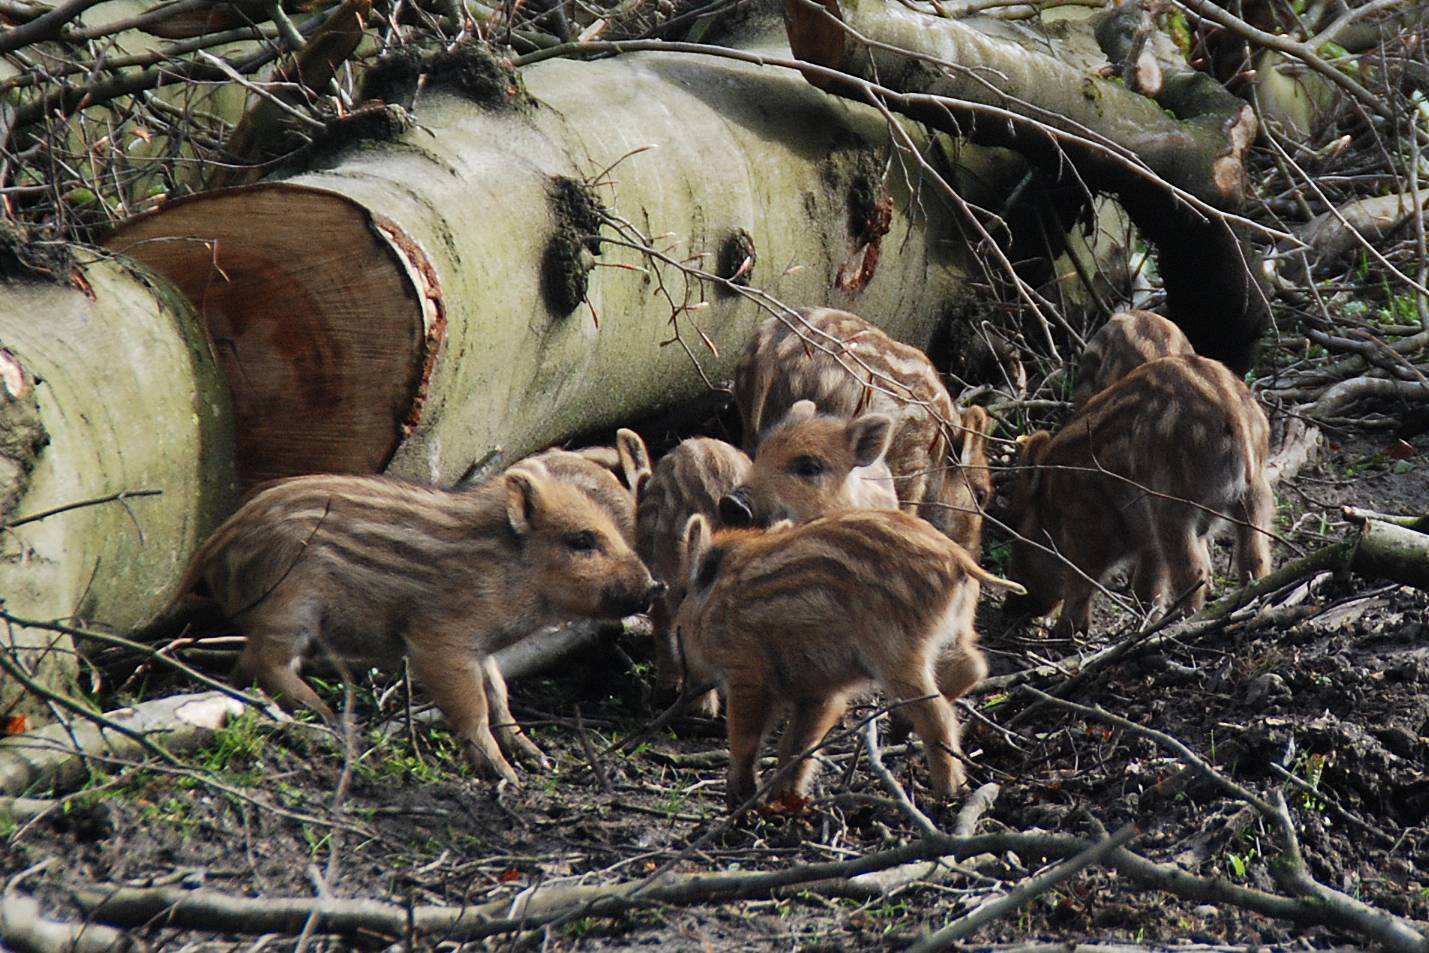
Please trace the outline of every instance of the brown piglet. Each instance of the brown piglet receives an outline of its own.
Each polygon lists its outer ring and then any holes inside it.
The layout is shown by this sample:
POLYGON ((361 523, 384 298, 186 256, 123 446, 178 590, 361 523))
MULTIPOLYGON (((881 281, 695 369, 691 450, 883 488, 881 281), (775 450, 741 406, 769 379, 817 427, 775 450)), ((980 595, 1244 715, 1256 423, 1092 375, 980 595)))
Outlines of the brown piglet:
MULTIPOLYGON (((640 495, 637 514, 637 552, 657 577, 668 584, 668 590, 655 601, 650 614, 655 641, 656 689, 661 696, 669 697, 683 685, 684 668, 670 622, 686 591, 680 567, 684 526, 692 515, 699 514, 713 521, 717 516, 720 499, 745 480, 751 466, 749 458, 737 447, 713 438, 693 438, 683 441, 659 460, 640 495)), ((695 709, 708 716, 717 713, 718 699, 712 691, 698 700, 695 709)))
POLYGON ((762 441, 798 400, 812 400, 820 413, 849 419, 873 412, 891 418, 892 432, 886 459, 902 509, 920 515, 975 553, 980 540, 983 508, 991 494, 991 479, 986 464, 987 416, 978 408, 959 415, 935 367, 919 349, 896 341, 857 315, 835 309, 815 308, 765 320, 745 348, 736 366, 735 393, 743 424, 745 449, 757 458, 762 441))
POLYGON ((882 414, 867 414, 850 419, 819 414, 811 400, 797 401, 781 421, 766 434, 746 478, 720 500, 720 516, 725 527, 768 526, 778 521, 803 522, 820 516, 851 509, 898 509, 898 502, 890 472, 884 459, 892 432, 892 419, 882 414))
POLYGON ((966 551, 920 518, 895 510, 858 510, 762 531, 737 528, 712 534, 705 517, 693 516, 686 527, 684 559, 687 592, 673 623, 694 677, 715 678, 726 690, 730 762, 726 799, 732 811, 749 800, 759 787, 755 761, 764 735, 779 712, 789 716, 779 747, 779 765, 785 779, 775 795, 806 795, 815 764, 804 756, 840 719, 852 694, 874 683, 908 714, 924 743, 933 793, 946 798, 964 783, 958 720, 952 703, 986 675, 987 667, 972 624, 981 581, 1021 589, 982 570, 966 551))
POLYGON ((400 666, 403 655, 453 728, 473 765, 515 783, 516 775, 502 752, 540 763, 541 754, 514 722, 508 706, 505 683, 490 653, 544 625, 583 618, 617 618, 646 610, 663 588, 653 580, 607 511, 580 489, 553 478, 542 463, 529 460, 474 488, 452 492, 378 477, 322 475, 285 479, 257 493, 211 535, 190 563, 184 592, 204 581, 222 612, 248 633, 236 674, 256 682, 286 705, 300 704, 331 718, 333 714, 298 673, 303 657, 324 654, 352 666, 400 666))
POLYGON ((615 446, 599 446, 570 450, 557 448, 544 451, 525 459, 539 461, 554 478, 582 490, 612 516, 629 546, 636 546, 636 513, 637 497, 652 474, 649 452, 643 439, 634 431, 623 428, 617 432, 615 446))
POLYGON ((1080 362, 1076 389, 1073 396, 1074 407, 1082 408, 1091 397, 1117 382, 1142 364, 1163 357, 1193 355, 1194 351, 1188 339, 1178 326, 1167 319, 1149 311, 1133 310, 1114 313, 1108 320, 1088 341, 1080 362))
POLYGON ((1243 576, 1258 579, 1269 571, 1274 497, 1265 475, 1270 425, 1244 383, 1216 360, 1189 356, 1160 358, 1143 365, 1089 400, 1054 436, 1043 430, 1024 439, 1012 501, 1012 524, 1016 529, 1009 575, 1029 590, 1026 599, 1009 599, 1005 607, 1012 614, 1045 614, 1064 604, 1055 630, 1060 636, 1088 629, 1095 586, 1120 566, 1131 566, 1133 591, 1144 604, 1158 610, 1185 596, 1184 607, 1193 613, 1203 607, 1210 578, 1209 535, 1227 521, 1236 523, 1236 562, 1243 576))

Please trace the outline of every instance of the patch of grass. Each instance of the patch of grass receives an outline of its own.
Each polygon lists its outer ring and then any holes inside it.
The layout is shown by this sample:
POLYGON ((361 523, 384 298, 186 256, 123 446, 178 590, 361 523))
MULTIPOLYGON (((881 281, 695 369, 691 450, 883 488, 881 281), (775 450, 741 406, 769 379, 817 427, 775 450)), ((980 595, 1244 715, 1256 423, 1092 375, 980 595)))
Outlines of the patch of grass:
POLYGON ((1226 873, 1232 880, 1245 880, 1248 875, 1250 865, 1256 860, 1264 857, 1260 849, 1258 840, 1253 833, 1247 832, 1242 835, 1245 845, 1243 852, 1228 852, 1226 856, 1226 873))
POLYGON ((555 796, 559 788, 559 783, 562 775, 561 766, 558 762, 553 764, 552 769, 549 774, 542 780, 542 790, 548 796, 555 796))
MULTIPOLYGON (((1317 753, 1310 753, 1299 757, 1292 773, 1300 777, 1313 789, 1318 789, 1325 769, 1330 759, 1325 755, 1317 753)), ((1327 802, 1316 794, 1297 787, 1295 791, 1296 798, 1303 808, 1322 814, 1327 809, 1327 802)))
POLYGON ((666 820, 673 822, 677 816, 685 812, 688 805, 688 798, 685 792, 678 787, 673 787, 659 804, 659 808, 665 815, 666 820))
POLYGON ((152 800, 142 799, 136 802, 139 807, 139 815, 142 820, 151 824, 157 823, 167 825, 177 833, 182 841, 187 842, 199 831, 199 820, 192 815, 189 801, 175 793, 171 793, 166 796, 152 800))
POLYGON ((567 924, 562 930, 563 937, 570 939, 581 939, 590 934, 595 927, 595 920, 590 917, 582 917, 567 924))
POLYGON ((270 728, 258 713, 249 709, 216 732, 211 743, 197 753, 198 765, 205 771, 224 776, 233 783, 244 786, 252 786, 259 783, 263 776, 261 757, 270 737, 270 728))
POLYGON ((867 911, 870 916, 882 924, 883 933, 886 934, 898 928, 913 912, 907 902, 903 900, 888 900, 871 907, 867 911))
POLYGON ((310 857, 316 858, 319 854, 329 846, 332 835, 330 830, 319 831, 309 824, 304 823, 302 827, 304 839, 308 846, 310 857))
POLYGON ((279 781, 275 789, 275 795, 278 802, 283 808, 297 808, 305 804, 306 798, 301 789, 284 781, 279 781))
POLYGON ((1010 564, 1011 554, 1011 543, 1004 541, 995 541, 986 546, 984 552, 984 566, 990 571, 998 575, 1005 575, 1010 564))
POLYGON ((428 755, 416 750, 405 736, 372 734, 373 746, 354 762, 354 771, 366 780, 419 784, 433 783, 452 779, 466 774, 467 768, 458 740, 448 730, 433 728, 426 733, 431 748, 428 755))

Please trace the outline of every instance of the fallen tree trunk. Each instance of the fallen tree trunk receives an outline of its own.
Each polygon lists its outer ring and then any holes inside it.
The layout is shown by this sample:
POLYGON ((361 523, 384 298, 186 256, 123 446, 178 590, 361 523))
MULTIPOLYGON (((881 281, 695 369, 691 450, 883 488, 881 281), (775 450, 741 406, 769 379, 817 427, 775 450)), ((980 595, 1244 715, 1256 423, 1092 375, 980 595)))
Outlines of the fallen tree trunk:
MULTIPOLYGON (((187 302, 162 281, 118 260, 101 260, 59 272, 71 281, 13 280, 5 283, 0 315, 0 364, 4 382, 0 413, 1 499, 0 596, 9 612, 31 619, 83 618, 126 629, 147 622, 169 602, 183 563, 204 533, 231 508, 235 486, 225 387, 187 302)), ((59 686, 76 671, 73 648, 64 634, 8 625, 0 628, 0 650, 45 685, 59 686)), ((0 714, 43 716, 48 709, 0 672, 0 714)))
MULTIPOLYGON (((592 62, 549 61, 522 72, 529 97, 509 74, 487 67, 488 85, 458 87, 435 71, 413 106, 418 125, 389 141, 356 143, 323 157, 324 168, 281 181, 194 197, 128 223, 109 242, 168 276, 192 297, 208 325, 232 385, 244 482, 312 471, 388 472, 438 482, 454 482, 477 460, 509 460, 556 441, 684 404, 730 373, 736 350, 763 314, 753 298, 691 279, 670 263, 679 259, 799 305, 830 304, 860 311, 906 340, 925 345, 942 319, 968 299, 963 267, 966 247, 916 169, 898 168, 878 113, 830 100, 789 71, 673 54, 643 54, 592 62), (641 251, 637 232, 658 238, 655 256, 641 251)), ((413 100, 411 89, 390 81, 384 98, 413 100)), ((989 164, 990 153, 969 148, 964 162, 989 164)))
MULTIPOLYGON (((1013 148, 1038 167, 1049 182, 1114 194, 1143 234, 1157 246, 1170 315, 1186 332, 1196 350, 1246 371, 1269 315, 1258 277, 1258 258, 1215 210, 1235 210, 1242 204, 1245 181, 1244 158, 1258 130, 1252 110, 1206 76, 1187 70, 1165 76, 1151 99, 1089 72, 1090 63, 1048 54, 1046 37, 991 18, 945 19, 882 0, 784 0, 790 44, 797 58, 853 76, 852 80, 812 70, 805 75, 816 86, 861 102, 879 94, 890 107, 930 126, 984 144, 1013 148)), ((1057 45, 1058 53, 1075 49, 1064 37, 1057 45)))

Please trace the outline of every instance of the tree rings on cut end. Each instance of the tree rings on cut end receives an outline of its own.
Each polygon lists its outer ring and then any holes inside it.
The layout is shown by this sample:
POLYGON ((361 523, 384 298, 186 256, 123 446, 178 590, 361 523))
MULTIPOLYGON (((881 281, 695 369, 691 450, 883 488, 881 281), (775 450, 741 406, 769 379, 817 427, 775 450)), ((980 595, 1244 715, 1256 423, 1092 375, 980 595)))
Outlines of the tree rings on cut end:
POLYGON ((429 343, 422 296, 401 256, 421 252, 397 247, 375 227, 368 212, 349 199, 329 192, 281 182, 194 196, 128 222, 109 240, 109 247, 136 259, 168 278, 188 296, 204 322, 233 396, 239 475, 244 488, 272 479, 313 472, 372 473, 382 470, 397 447, 420 391, 429 343))

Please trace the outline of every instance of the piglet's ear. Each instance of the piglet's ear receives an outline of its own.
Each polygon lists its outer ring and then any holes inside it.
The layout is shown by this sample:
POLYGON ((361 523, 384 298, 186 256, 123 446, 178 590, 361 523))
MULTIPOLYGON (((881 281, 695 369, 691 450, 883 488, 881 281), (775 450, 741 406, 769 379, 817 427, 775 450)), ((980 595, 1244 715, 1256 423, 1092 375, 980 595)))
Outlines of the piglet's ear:
POLYGON ((1040 430, 1031 434, 1019 436, 1015 439, 1021 449, 1018 462, 1033 464, 1039 462, 1044 455, 1052 439, 1052 434, 1046 430, 1040 430))
POLYGON ((804 398, 794 403, 787 412, 784 418, 785 422, 794 422, 811 418, 817 415, 817 407, 813 401, 804 398))
POLYGON ((698 513, 691 516, 685 525, 682 541, 682 563, 687 579, 692 588, 704 557, 710 549, 711 534, 710 525, 704 516, 698 513))
POLYGON ((1017 496, 1029 500, 1039 487, 1042 474, 1039 467, 1052 438, 1050 431, 1042 430, 1031 434, 1018 436, 1016 440, 1020 448, 1016 463, 1019 471, 1017 496))
POLYGON ((619 457, 620 468, 625 484, 632 492, 637 494, 642 484, 642 477, 647 480, 653 472, 647 445, 641 436, 633 430, 622 428, 616 434, 616 447, 619 457))
POLYGON ((513 531, 520 537, 531 533, 544 505, 542 486, 545 470, 538 465, 534 467, 528 462, 519 467, 508 470, 504 477, 506 485, 508 521, 513 531))
POLYGON ((962 450, 959 463, 968 468, 980 459, 985 460, 985 448, 987 443, 989 418, 985 410, 978 406, 972 406, 964 413, 962 419, 962 450))
POLYGON ((863 467, 873 465, 886 454, 891 440, 892 428, 892 418, 882 414, 867 414, 853 420, 847 425, 846 432, 855 461, 855 466, 863 467))

